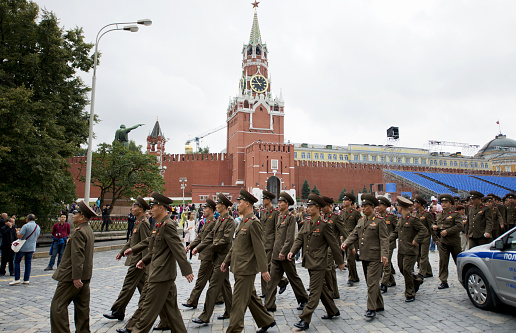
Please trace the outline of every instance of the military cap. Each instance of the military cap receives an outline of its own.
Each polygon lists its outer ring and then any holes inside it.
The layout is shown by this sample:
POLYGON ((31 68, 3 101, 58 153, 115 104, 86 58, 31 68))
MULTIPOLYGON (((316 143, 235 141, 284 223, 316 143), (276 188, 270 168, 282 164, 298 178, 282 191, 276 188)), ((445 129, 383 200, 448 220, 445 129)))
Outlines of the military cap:
POLYGON ((78 203, 76 211, 73 212, 77 212, 83 215, 87 218, 89 219, 92 217, 94 217, 99 216, 86 204, 83 200, 78 203))
POLYGON ((499 201, 502 201, 502 199, 498 196, 492 193, 491 193, 486 196, 489 196, 499 201))
POLYGON ((228 207, 232 206, 232 202, 224 195, 225 194, 219 193, 217 199, 217 203, 220 203, 228 207))
POLYGON ((470 193, 470 196, 472 199, 477 198, 481 198, 485 196, 481 193, 480 192, 471 190, 469 193, 470 193))
POLYGON ((344 198, 346 198, 352 202, 356 202, 356 196, 354 194, 346 192, 345 194, 344 192, 344 198))
POLYGON ((134 203, 135 204, 136 204, 144 210, 146 210, 150 209, 150 205, 146 202, 144 198, 140 196, 139 195, 134 203))
POLYGON ((362 205, 367 204, 375 206, 377 206, 379 205, 379 201, 378 200, 374 195, 366 193, 365 193, 361 195, 362 205))
POLYGON ((150 203, 151 205, 158 204, 162 205, 168 208, 169 208, 169 205, 173 203, 173 200, 159 193, 154 191, 155 192, 152 192, 151 196, 153 199, 150 203))
POLYGON ((506 199, 513 198, 511 199, 516 199, 516 194, 514 193, 507 193, 504 197, 503 199, 505 200, 506 199))
POLYGON ((486 196, 481 199, 483 203, 490 201, 493 201, 493 197, 489 196, 486 196))
MULTIPOLYGON (((236 199, 239 200, 244 200, 249 202, 252 204, 256 203, 259 200, 251 194, 249 192, 242 188, 241 190, 240 188, 240 194, 239 198, 236 199)), ((265 190, 264 192, 266 192, 265 190)))
POLYGON ((328 205, 332 205, 334 202, 335 201, 331 198, 325 196, 321 196, 321 197, 327 204, 328 205))
POLYGON ((272 193, 268 191, 264 190, 263 189, 263 194, 262 199, 267 198, 265 199, 273 200, 275 198, 277 198, 275 197, 277 196, 272 193))
POLYGON ((423 206, 426 206, 427 205, 427 201, 420 196, 421 195, 416 194, 414 197, 413 201, 416 202, 417 202, 423 206))
POLYGON ((206 204, 203 206, 208 207, 209 207, 213 209, 215 212, 216 207, 216 203, 212 200, 208 198, 206 200, 206 204))
POLYGON ((451 195, 447 194, 441 194, 439 197, 439 201, 447 200, 451 202, 452 206, 453 205, 455 204, 455 200, 454 199, 451 195))
POLYGON ((401 196, 397 198, 398 205, 402 207, 407 208, 414 204, 413 203, 410 199, 401 196))
POLYGON ((279 196, 279 201, 285 201, 289 204, 287 205, 293 205, 294 203, 294 201, 292 197, 286 192, 281 192, 279 196))
POLYGON ((320 197, 317 195, 313 193, 308 196, 307 206, 308 205, 317 205, 322 208, 326 206, 326 202, 320 197))
POLYGON ((392 206, 391 205, 391 202, 387 198, 383 196, 380 196, 377 198, 379 202, 379 204, 382 204, 388 207, 392 206))

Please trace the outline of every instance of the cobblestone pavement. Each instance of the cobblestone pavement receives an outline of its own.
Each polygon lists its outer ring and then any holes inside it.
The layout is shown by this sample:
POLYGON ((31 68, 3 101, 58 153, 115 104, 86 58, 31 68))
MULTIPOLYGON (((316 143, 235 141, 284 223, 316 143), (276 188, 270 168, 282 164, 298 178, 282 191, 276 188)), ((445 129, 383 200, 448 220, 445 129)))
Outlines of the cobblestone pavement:
MULTIPOLYGON (((320 320, 321 316, 326 313, 321 303, 314 314, 309 332, 485 332, 507 332, 514 331, 516 326, 516 308, 508 307, 496 312, 483 311, 474 307, 469 300, 465 291, 456 279, 455 267, 452 262, 450 266, 450 289, 438 290, 437 286, 439 282, 437 277, 425 279, 414 303, 404 303, 403 279, 399 272, 395 276, 398 285, 384 294, 385 312, 378 314, 376 319, 367 323, 363 317, 366 307, 366 290, 362 270, 358 270, 361 282, 353 287, 346 287, 347 271, 337 273, 341 297, 335 301, 342 315, 332 320, 320 320)), ((30 285, 11 286, 7 283, 13 279, 5 277, 0 278, 0 332, 50 332, 49 312, 50 304, 57 282, 51 279, 51 272, 42 271, 48 262, 48 258, 41 258, 33 261, 30 285)), ((118 295, 127 269, 120 262, 115 260, 116 251, 95 252, 94 261, 94 270, 91 285, 91 318, 90 323, 92 332, 115 332, 116 328, 124 327, 124 322, 106 320, 101 314, 108 311, 118 295)), ((273 313, 278 326, 268 331, 273 332, 285 332, 298 331, 293 325, 298 319, 300 312, 295 309, 297 305, 292 291, 289 287, 284 294, 278 295, 277 312, 273 313)), ((201 298, 199 307, 194 310, 186 309, 181 306, 183 319, 189 332, 223 332, 228 325, 228 320, 220 321, 215 318, 224 312, 224 306, 216 306, 211 325, 200 327, 190 321, 200 315, 205 295, 205 291, 201 298)), ((194 284, 188 284, 184 277, 179 277, 176 281, 178 288, 178 303, 186 301, 194 284)), ((245 319, 245 332, 255 332, 256 326, 248 310, 245 319)), ((136 308, 138 296, 137 290, 127 309, 126 320, 136 308)), ((308 284, 308 271, 297 264, 300 276, 306 287, 308 284)), ((436 277, 438 256, 437 252, 430 252, 430 260, 436 277)), ((195 276, 199 267, 199 261, 194 257, 193 266, 195 276)), ((73 332, 73 306, 70 306, 70 322, 73 332)), ((259 278, 255 284, 259 289, 259 278)))

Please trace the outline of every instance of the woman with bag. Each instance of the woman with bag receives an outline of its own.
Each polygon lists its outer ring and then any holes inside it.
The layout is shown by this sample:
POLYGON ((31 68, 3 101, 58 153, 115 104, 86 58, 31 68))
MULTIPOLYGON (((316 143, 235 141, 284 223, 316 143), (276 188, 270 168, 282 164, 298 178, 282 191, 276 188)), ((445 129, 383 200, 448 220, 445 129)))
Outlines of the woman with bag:
MULTIPOLYGON (((184 224, 185 237, 184 240, 187 247, 196 237, 196 223, 194 218, 195 214, 194 212, 190 212, 189 214, 188 212, 188 219, 184 224)), ((192 260, 192 250, 190 250, 190 256, 189 261, 191 264, 192 260)))
POLYGON ((13 251, 16 251, 14 263, 15 273, 15 280, 9 283, 9 285, 29 284, 29 281, 31 269, 32 256, 36 248, 36 242, 40 234, 40 227, 35 223, 35 214, 28 214, 26 218, 26 224, 22 227, 20 231, 17 231, 17 236, 20 240, 13 242, 13 251), (21 274, 20 271, 20 264, 23 257, 25 257, 25 265, 24 278, 23 283, 20 279, 21 274), (22 243, 21 247, 14 243, 22 243))

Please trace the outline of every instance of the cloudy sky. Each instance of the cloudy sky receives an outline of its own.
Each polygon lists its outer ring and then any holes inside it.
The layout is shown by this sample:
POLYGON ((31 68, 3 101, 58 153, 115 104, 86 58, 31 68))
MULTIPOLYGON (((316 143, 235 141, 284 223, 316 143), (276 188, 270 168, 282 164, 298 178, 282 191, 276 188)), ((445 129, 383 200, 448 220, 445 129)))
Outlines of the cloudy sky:
MULTIPOLYGON (((339 1, 279 0, 261 0, 258 11, 261 34, 269 49, 269 70, 273 95, 283 94, 286 112, 285 141, 343 145, 354 143, 387 144, 386 129, 391 126, 400 127, 400 145, 428 148, 427 141, 432 139, 483 145, 499 132, 495 121, 500 120, 502 133, 516 140, 516 46, 514 42, 516 2, 491 0, 392 1, 343 0, 339 1)), ((158 118, 168 142, 166 148, 167 153, 182 153, 186 140, 225 124, 229 98, 236 95, 241 72, 242 46, 248 42, 254 13, 250 0, 187 1, 155 0, 140 1, 128 0, 36 0, 40 7, 55 12, 64 28, 83 27, 87 41, 93 42, 99 29, 106 24, 148 18, 153 20, 153 26, 140 28, 138 33, 115 31, 104 36, 100 44, 102 58, 97 73, 97 91, 95 110, 102 121, 95 126, 96 143, 113 140, 115 131, 121 123, 129 126, 141 123, 146 125, 130 133, 130 138, 145 147, 147 136, 158 118)), ((219 152, 226 147, 226 131, 222 130, 204 139, 201 145, 208 146, 212 152, 219 152)), ((87 84, 91 85, 91 72, 81 74, 87 84)))

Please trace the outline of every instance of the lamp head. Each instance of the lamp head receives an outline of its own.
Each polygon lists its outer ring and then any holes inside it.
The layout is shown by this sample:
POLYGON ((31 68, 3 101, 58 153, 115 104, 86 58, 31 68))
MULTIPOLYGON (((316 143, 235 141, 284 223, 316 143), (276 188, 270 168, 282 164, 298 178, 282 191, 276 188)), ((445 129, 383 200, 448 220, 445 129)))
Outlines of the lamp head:
POLYGON ((141 19, 137 21, 137 24, 141 24, 145 26, 149 26, 152 25, 152 20, 148 19, 141 19))
POLYGON ((123 30, 133 32, 138 32, 139 28, 135 25, 128 25, 130 26, 125 26, 124 25, 123 30))

